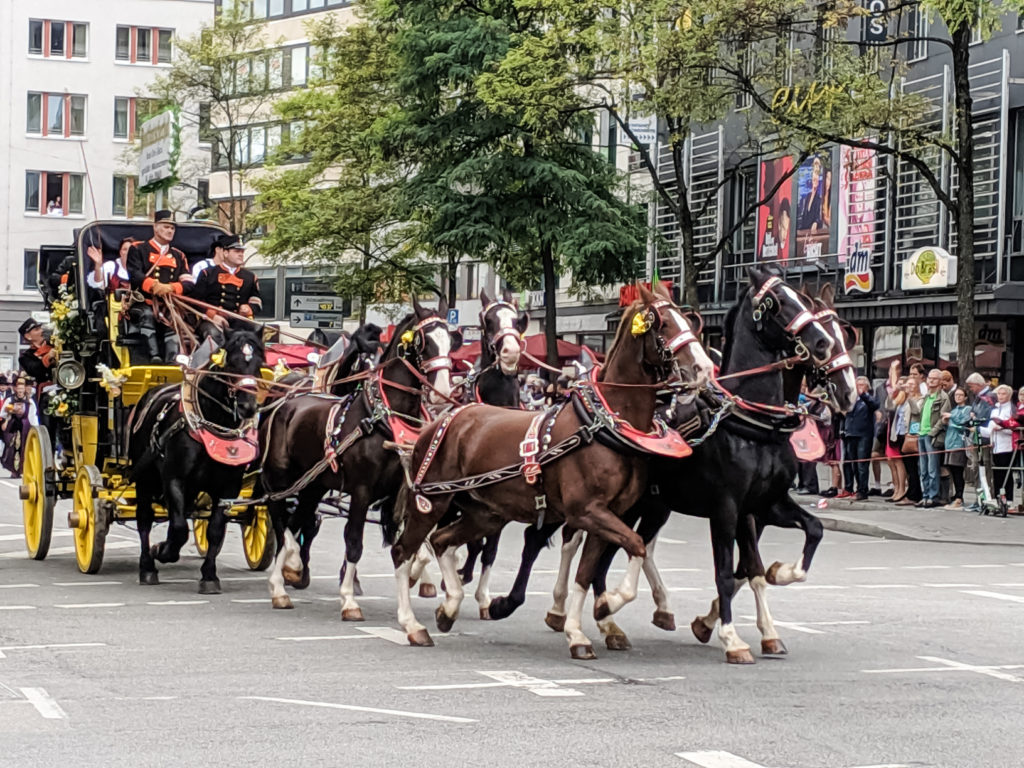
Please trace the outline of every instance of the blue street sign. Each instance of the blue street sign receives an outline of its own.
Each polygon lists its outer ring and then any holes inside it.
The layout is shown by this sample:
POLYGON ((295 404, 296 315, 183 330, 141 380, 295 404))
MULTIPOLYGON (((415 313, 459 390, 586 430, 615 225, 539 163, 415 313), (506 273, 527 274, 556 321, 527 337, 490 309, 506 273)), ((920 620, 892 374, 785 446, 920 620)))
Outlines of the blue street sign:
POLYGON ((459 323, 459 318, 460 314, 458 309, 449 309, 448 312, 447 321, 449 325, 457 326, 459 323))

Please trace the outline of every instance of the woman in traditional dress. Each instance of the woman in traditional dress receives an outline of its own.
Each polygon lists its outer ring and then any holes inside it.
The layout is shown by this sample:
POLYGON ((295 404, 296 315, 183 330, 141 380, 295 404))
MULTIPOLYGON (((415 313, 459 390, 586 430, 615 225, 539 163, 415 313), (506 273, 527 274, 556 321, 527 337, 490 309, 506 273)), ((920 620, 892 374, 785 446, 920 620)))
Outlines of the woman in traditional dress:
POLYGON ((5 448, 2 463, 3 467, 12 473, 12 477, 21 478, 23 459, 23 450, 30 427, 39 425, 38 410, 35 402, 28 392, 27 380, 23 377, 18 377, 15 382, 13 394, 6 398, 0 406, 0 430, 5 448))

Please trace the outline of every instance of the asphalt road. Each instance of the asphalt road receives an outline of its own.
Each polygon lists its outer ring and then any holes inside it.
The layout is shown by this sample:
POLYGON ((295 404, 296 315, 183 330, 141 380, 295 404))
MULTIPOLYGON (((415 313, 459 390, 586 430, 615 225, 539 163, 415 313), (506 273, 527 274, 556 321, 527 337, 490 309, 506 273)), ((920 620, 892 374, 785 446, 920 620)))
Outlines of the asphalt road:
MULTIPOLYGON (((52 555, 41 563, 25 558, 15 485, 0 481, 0 766, 418 766, 662 766, 718 768, 901 766, 1024 766, 1024 549, 891 541, 827 532, 807 584, 769 589, 770 604, 790 655, 744 667, 726 665, 716 641, 702 647, 689 632, 689 622, 713 597, 705 523, 674 518, 656 548, 680 629, 670 634, 651 626, 651 598, 646 591, 617 617, 635 646, 629 653, 604 651, 592 620, 584 624, 600 655, 595 662, 571 662, 565 639, 542 625, 557 556, 553 549, 542 554, 527 605, 505 622, 480 622, 470 595, 452 632, 431 649, 408 648, 398 632, 390 562, 371 529, 361 574, 365 623, 341 623, 337 590, 342 523, 326 521, 313 551, 313 581, 290 612, 271 610, 264 576, 246 570, 237 529, 232 528, 220 561, 224 595, 197 595, 198 561, 193 549, 176 565, 162 566, 160 587, 137 584, 137 538, 127 527, 112 531, 102 573, 86 577, 77 571, 59 506, 52 555)), ((511 583, 521 538, 518 530, 506 535, 493 584, 495 594, 511 583)), ((794 559, 801 541, 792 531, 767 534, 764 559, 794 559)), ((744 591, 735 601, 741 635, 758 650, 751 593, 744 591)), ((418 617, 431 629, 435 599, 413 598, 418 617)))

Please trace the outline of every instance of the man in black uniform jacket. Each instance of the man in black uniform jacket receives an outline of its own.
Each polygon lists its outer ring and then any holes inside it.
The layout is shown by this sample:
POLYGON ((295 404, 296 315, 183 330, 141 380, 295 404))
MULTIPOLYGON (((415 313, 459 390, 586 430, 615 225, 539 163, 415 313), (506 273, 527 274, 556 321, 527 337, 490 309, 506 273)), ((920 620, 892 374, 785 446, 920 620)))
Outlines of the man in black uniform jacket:
POLYGON ((50 344, 40 323, 30 317, 19 326, 19 333, 29 347, 19 354, 19 368, 28 376, 40 384, 53 382, 53 369, 56 358, 56 352, 50 344))
MULTIPOLYGON (((230 235, 224 235, 217 242, 223 253, 223 263, 210 265, 199 275, 192 293, 192 297, 216 307, 250 318, 254 316, 254 311, 262 307, 257 276, 242 266, 244 259, 244 245, 240 238, 230 235)), ((228 327, 228 318, 211 308, 206 313, 206 318, 199 327, 200 337, 211 337, 220 345, 224 343, 223 331, 228 327)))
POLYGON ((154 219, 154 236, 149 241, 132 245, 127 257, 127 269, 133 291, 142 291, 146 301, 138 316, 138 324, 145 339, 151 362, 173 362, 179 350, 180 342, 161 307, 153 299, 170 295, 182 295, 192 288, 193 282, 185 255, 178 249, 170 246, 176 230, 173 212, 166 210, 156 211, 154 219), (157 337, 158 324, 164 347, 164 354, 161 356, 157 337))

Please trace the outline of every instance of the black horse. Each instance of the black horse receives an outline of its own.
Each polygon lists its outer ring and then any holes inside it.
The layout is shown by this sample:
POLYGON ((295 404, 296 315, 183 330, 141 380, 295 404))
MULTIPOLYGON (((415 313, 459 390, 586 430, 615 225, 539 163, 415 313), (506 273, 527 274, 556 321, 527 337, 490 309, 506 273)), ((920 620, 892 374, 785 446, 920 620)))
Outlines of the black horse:
POLYGON ((227 520, 220 500, 237 498, 242 487, 246 452, 255 453, 256 388, 264 358, 264 347, 259 334, 245 328, 231 328, 222 348, 206 360, 198 360, 204 348, 193 357, 199 372, 186 374, 186 381, 180 385, 168 385, 148 391, 139 401, 129 418, 128 449, 136 495, 137 523, 141 546, 140 584, 153 585, 160 583, 155 562, 176 563, 189 534, 188 519, 195 514, 197 497, 203 492, 210 498, 211 512, 207 533, 209 547, 201 569, 200 594, 220 594, 215 561, 224 539, 227 520), (169 526, 166 541, 150 548, 149 538, 154 519, 153 502, 160 502, 167 511, 169 526))
MULTIPOLYGON (((492 300, 484 288, 480 290, 481 354, 474 370, 467 379, 464 395, 465 401, 512 408, 520 407, 518 371, 520 359, 524 346, 522 338, 529 324, 529 315, 524 312, 520 313, 511 292, 505 290, 501 300, 492 300)), ((477 558, 481 558, 481 575, 475 594, 481 618, 488 619, 490 602, 489 579, 500 541, 500 533, 467 544, 467 558, 459 572, 464 585, 472 581, 477 558)), ((445 520, 442 525, 452 521, 445 520)))
POLYGON ((268 505, 280 547, 268 581, 274 608, 292 608, 292 603, 284 589, 286 582, 299 588, 308 584, 309 547, 318 527, 317 506, 330 490, 349 494, 348 519, 345 528, 346 562, 341 584, 342 616, 344 620, 363 620, 355 595, 356 567, 361 558, 367 510, 375 502, 379 504, 385 541, 390 541, 396 532, 393 517, 394 497, 402 483, 403 472, 397 451, 385 444, 414 440, 423 418, 423 400, 441 404, 451 395, 451 353, 461 342, 461 337, 449 331, 445 319, 448 309, 443 299, 437 312, 419 306, 398 325, 375 372, 364 380, 348 384, 355 389, 345 397, 326 395, 301 395, 287 400, 260 424, 260 444, 264 455, 261 484, 263 492, 272 495, 268 505), (294 510, 290 511, 288 499, 295 499, 294 510))

